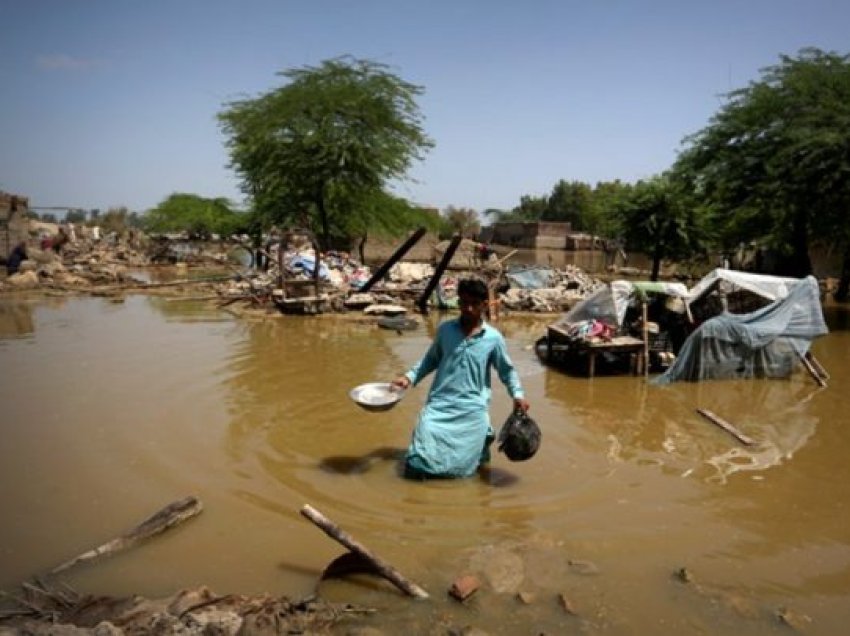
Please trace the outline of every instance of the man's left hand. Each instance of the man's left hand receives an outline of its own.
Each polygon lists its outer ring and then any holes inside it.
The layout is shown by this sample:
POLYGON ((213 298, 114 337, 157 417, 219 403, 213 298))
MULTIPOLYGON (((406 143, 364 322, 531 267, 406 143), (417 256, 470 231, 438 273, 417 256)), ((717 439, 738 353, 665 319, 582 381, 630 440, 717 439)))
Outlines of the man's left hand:
POLYGON ((529 402, 523 398, 514 398, 513 403, 514 401, 514 410, 518 409, 524 411, 522 412, 526 412, 529 410, 530 406, 529 402))

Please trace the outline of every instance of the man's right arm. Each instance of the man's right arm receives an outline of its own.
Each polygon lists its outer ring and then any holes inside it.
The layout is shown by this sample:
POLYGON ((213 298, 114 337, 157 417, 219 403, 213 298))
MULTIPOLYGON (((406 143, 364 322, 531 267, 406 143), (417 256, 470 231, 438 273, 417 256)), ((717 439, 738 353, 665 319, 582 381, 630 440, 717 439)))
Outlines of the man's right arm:
POLYGON ((401 389, 406 389, 412 385, 416 385, 429 374, 437 368, 441 359, 440 332, 438 331, 437 335, 429 347, 425 355, 409 370, 404 374, 393 380, 392 384, 401 389))

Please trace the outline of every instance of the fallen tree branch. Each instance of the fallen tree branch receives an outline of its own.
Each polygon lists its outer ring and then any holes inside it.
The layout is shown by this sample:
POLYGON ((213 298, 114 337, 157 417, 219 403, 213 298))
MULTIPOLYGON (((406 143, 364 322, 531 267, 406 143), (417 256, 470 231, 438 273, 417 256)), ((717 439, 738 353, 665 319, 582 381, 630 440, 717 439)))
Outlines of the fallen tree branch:
POLYGON ((429 598, 428 593, 422 588, 402 575, 399 571, 366 548, 347 533, 310 505, 305 505, 301 508, 300 513, 320 528, 329 536, 374 565, 377 572, 405 593, 416 598, 429 598))
POLYGON ((52 570, 53 575, 66 570, 80 563, 106 555, 111 555, 131 547, 145 539, 160 533, 200 513, 203 508, 201 502, 194 497, 190 496, 183 499, 173 502, 156 513, 128 532, 112 540, 82 554, 58 566, 52 570))

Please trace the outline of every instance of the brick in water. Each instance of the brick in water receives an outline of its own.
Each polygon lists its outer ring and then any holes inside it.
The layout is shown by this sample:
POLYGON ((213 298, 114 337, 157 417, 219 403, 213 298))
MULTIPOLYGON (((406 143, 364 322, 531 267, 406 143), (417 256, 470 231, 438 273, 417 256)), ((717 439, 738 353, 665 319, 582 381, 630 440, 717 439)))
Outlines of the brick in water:
POLYGON ((449 594, 454 598, 460 601, 464 601, 479 589, 480 583, 478 579, 472 575, 463 575, 455 580, 449 590, 449 594))

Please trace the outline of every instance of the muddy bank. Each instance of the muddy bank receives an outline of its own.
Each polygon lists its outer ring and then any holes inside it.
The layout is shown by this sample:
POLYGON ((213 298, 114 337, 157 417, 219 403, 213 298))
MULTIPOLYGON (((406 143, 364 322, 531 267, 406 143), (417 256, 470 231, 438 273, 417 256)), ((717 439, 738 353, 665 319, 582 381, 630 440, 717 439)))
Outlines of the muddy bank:
POLYGON ((29 584, 16 602, 18 607, 0 611, 6 618, 0 620, 0 634, 62 635, 93 634, 100 636, 117 636, 125 634, 193 634, 206 635, 331 633, 332 627, 345 622, 353 616, 369 615, 375 610, 339 603, 332 603, 313 598, 294 601, 284 596, 263 595, 250 597, 235 594, 219 595, 204 587, 181 591, 164 599, 147 599, 139 596, 123 597, 80 595, 69 588, 29 584))
MULTIPOLYGON (((325 599, 317 594, 298 600, 272 595, 220 594, 204 586, 183 590, 165 598, 151 599, 136 595, 123 597, 81 594, 59 581, 26 583, 17 594, 8 594, 0 615, 0 634, 123 636, 156 634, 209 635, 341 634, 363 636, 403 633, 449 636, 485 636, 491 633, 582 633, 586 634, 631 633, 628 613, 605 593, 605 579, 612 574, 592 561, 573 557, 557 542, 540 537, 533 541, 484 544, 455 555, 459 574, 444 590, 435 590, 430 600, 410 600, 407 608, 386 603, 397 592, 388 587, 376 587, 373 607, 325 599), (502 616, 498 629, 492 630, 492 616, 502 616)), ((728 589, 723 581, 704 580, 687 567, 676 567, 668 571, 648 571, 645 583, 657 592, 673 598, 690 613, 687 621, 655 633, 773 633, 784 628, 790 633, 804 633, 815 624, 811 617, 794 608, 769 602, 756 593, 728 589)), ((373 585, 360 574, 360 585, 373 585)))

